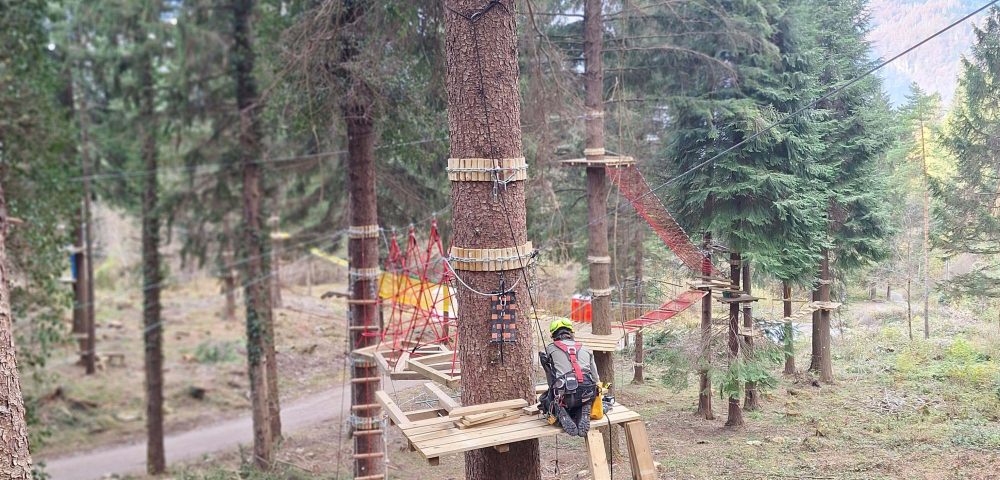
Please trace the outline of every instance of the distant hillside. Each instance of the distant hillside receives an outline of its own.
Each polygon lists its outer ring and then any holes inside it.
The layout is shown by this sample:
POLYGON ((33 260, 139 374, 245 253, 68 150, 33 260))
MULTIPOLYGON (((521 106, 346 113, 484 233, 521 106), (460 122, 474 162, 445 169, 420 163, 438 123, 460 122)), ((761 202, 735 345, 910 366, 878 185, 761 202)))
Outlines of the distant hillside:
MULTIPOLYGON (((947 25, 981 6, 986 0, 871 0, 870 7, 874 28, 869 37, 877 55, 883 58, 891 57, 947 25)), ((901 104, 911 82, 915 81, 926 90, 940 93, 946 102, 951 102, 956 87, 961 55, 966 54, 973 39, 972 25, 970 21, 949 31, 886 67, 881 73, 894 103, 901 104)))

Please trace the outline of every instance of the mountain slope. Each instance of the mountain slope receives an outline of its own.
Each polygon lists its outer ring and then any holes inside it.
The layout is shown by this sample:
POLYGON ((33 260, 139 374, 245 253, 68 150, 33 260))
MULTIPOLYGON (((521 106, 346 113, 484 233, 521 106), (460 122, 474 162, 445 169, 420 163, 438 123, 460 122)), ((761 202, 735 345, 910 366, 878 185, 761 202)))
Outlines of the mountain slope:
MULTIPOLYGON (((872 0, 869 7, 874 26, 869 38, 877 55, 885 59, 893 56, 981 6, 986 0, 872 0)), ((927 43, 883 69, 881 73, 886 80, 886 86, 894 103, 899 104, 907 92, 910 82, 916 81, 925 90, 940 93, 947 103, 952 99, 957 82, 961 55, 966 54, 973 39, 973 22, 984 14, 956 27, 927 43)))

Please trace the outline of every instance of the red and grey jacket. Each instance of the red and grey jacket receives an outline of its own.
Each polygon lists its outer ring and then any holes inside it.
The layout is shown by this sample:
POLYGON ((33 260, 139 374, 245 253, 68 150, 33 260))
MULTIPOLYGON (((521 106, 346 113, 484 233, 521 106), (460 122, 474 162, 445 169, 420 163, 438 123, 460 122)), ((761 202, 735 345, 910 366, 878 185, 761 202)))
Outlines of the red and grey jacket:
POLYGON ((552 360, 556 378, 561 378, 572 375, 582 384, 587 376, 596 384, 600 382, 597 368, 593 353, 587 349, 580 343, 573 340, 557 340, 546 347, 546 352, 552 360))

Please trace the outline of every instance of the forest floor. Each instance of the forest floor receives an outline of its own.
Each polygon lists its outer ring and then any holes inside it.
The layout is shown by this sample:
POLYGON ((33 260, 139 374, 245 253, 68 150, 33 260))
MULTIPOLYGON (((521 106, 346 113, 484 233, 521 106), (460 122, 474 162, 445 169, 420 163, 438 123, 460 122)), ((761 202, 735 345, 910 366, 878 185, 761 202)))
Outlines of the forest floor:
MULTIPOLYGON (((808 375, 778 376, 766 393, 762 411, 747 412, 745 428, 725 429, 725 404, 715 395, 715 420, 702 420, 691 414, 697 399, 696 379, 676 372, 688 370, 676 330, 646 337, 657 346, 649 350, 645 386, 630 385, 631 363, 624 354, 617 359, 620 375, 618 400, 643 414, 649 427, 654 456, 661 465, 660 478, 703 479, 805 478, 810 479, 1000 479, 1000 346, 1000 329, 966 310, 953 307, 934 310, 932 340, 921 340, 922 320, 914 319, 915 341, 907 338, 905 304, 858 301, 841 311, 835 323, 834 360, 837 384, 821 386, 808 375)), ((282 386, 289 398, 340 383, 342 336, 331 321, 286 315, 278 324, 281 370, 297 373, 282 386)), ((279 452, 280 473, 246 478, 348 479, 351 467, 350 442, 339 421, 331 417, 289 433, 279 452)), ((196 423, 245 414, 246 397, 217 395, 232 400, 190 400, 185 390, 190 374, 204 368, 235 379, 245 391, 245 378, 240 361, 194 367, 178 352, 168 355, 172 431, 182 431, 196 423), (176 412, 196 404, 185 421, 176 412)), ((439 467, 430 467, 415 454, 407 452, 403 441, 395 430, 388 440, 390 479, 462 479, 462 456, 444 457, 439 467)), ((581 440, 563 436, 542 440, 542 467, 546 479, 586 479, 586 459, 581 440)), ((238 478, 243 462, 240 450, 230 449, 173 466, 173 479, 200 480, 238 478)), ((122 435, 139 436, 143 422, 135 420, 133 428, 93 432, 54 428, 53 436, 68 443, 48 449, 43 455, 122 441, 122 435)), ((131 372, 135 392, 122 404, 137 412, 141 405, 141 377, 131 372)), ((427 399, 413 390, 399 393, 404 409, 427 399)), ((797 343, 799 370, 808 366, 808 337, 797 343)), ((629 478, 627 458, 616 459, 615 478, 629 478)), ((71 398, 109 398, 111 393, 84 397, 85 389, 73 388, 71 398)), ((239 342, 239 322, 230 329, 218 326, 239 342)), ((206 311, 205 328, 222 322, 206 311)), ((207 384, 210 392, 228 389, 218 382, 207 384)), ((186 337, 193 347, 208 340, 186 337)), ((129 365, 141 365, 138 349, 129 365)), ((621 429, 615 429, 615 441, 623 444, 621 429)), ((319 303, 309 312, 322 313, 319 303)), ((208 287, 191 286, 193 293, 208 287)), ((214 343, 226 338, 210 335, 214 343)), ((184 327, 195 335, 200 329, 184 327)))
MULTIPOLYGON (((85 376, 77 361, 76 348, 67 346, 56 354, 43 378, 25 380, 27 394, 40 399, 36 415, 45 435, 43 447, 34 454, 39 458, 53 458, 103 445, 139 441, 144 438, 144 394, 140 299, 138 294, 98 289, 97 353, 103 357, 96 375, 85 376), (109 351, 124 355, 124 365, 110 364, 104 356, 109 351)), ((245 332, 240 309, 234 319, 224 319, 224 297, 220 295, 218 282, 212 278, 197 277, 188 282, 170 287, 164 291, 165 368, 166 428, 168 433, 188 431, 209 421, 235 420, 244 415, 249 408, 245 353, 245 332)), ((345 321, 343 299, 320 300, 320 294, 330 290, 344 290, 343 284, 314 285, 310 293, 305 286, 284 289, 284 306, 276 312, 276 343, 282 401, 287 402, 321 393, 341 384, 344 376, 345 321)))

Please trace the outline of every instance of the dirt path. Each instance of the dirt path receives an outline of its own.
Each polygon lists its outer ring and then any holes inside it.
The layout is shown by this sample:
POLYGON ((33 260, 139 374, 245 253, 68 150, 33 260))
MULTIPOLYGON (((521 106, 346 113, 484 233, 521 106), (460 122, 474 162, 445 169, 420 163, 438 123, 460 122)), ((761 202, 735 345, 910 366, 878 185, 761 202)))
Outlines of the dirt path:
MULTIPOLYGON (((145 469, 146 448, 144 443, 113 446, 55 459, 40 459, 46 463, 45 470, 53 480, 95 480, 110 474, 142 473, 145 469)), ((250 416, 243 416, 236 419, 222 422, 194 430, 170 435, 164 438, 168 464, 172 465, 206 454, 234 448, 242 444, 248 444, 253 440, 250 416)), ((300 399, 284 406, 282 413, 283 430, 286 434, 319 423, 339 420, 348 400, 344 398, 345 387, 338 387, 300 399)), ((395 382, 397 389, 411 388, 422 383, 421 382, 395 382)))

